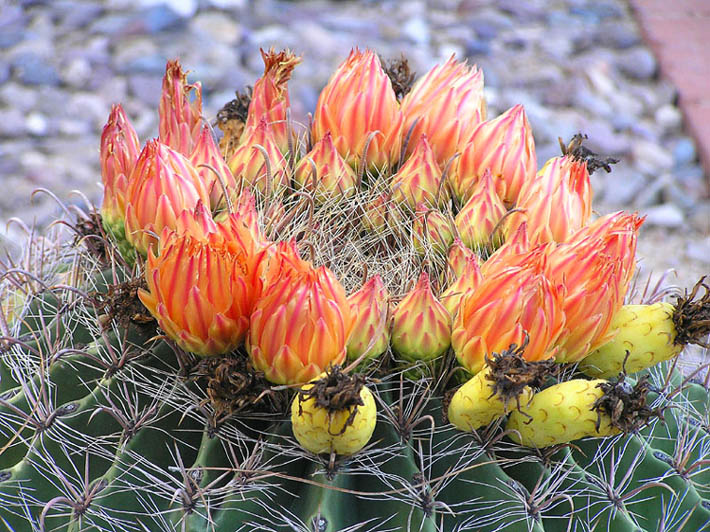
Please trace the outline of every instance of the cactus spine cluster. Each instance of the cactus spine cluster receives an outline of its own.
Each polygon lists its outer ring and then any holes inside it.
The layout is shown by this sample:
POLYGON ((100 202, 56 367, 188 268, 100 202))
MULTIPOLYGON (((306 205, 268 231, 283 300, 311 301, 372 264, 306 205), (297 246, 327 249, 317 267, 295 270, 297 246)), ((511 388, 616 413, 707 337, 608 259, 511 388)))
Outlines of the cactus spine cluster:
POLYGON ((684 377, 676 367, 677 356, 687 343, 705 345, 710 326, 710 292, 703 280, 673 304, 651 294, 635 305, 623 304, 633 282, 636 240, 642 217, 621 212, 592 219, 588 163, 593 157, 576 139, 538 172, 530 126, 521 105, 487 121, 481 71, 452 58, 414 82, 405 62, 384 67, 374 52, 353 50, 321 93, 310 128, 299 127, 291 115, 287 84, 301 58, 274 50, 262 53, 266 69, 249 96, 241 94, 219 113, 220 141, 202 119, 200 83, 190 84, 178 61, 168 62, 161 96, 159 137, 141 147, 124 111, 115 105, 100 142, 105 197, 100 210, 74 208, 73 216, 41 236, 29 231, 25 256, 5 263, 0 286, 0 530, 123 531, 285 530, 314 531, 710 531, 710 396, 699 380, 703 367, 684 377))

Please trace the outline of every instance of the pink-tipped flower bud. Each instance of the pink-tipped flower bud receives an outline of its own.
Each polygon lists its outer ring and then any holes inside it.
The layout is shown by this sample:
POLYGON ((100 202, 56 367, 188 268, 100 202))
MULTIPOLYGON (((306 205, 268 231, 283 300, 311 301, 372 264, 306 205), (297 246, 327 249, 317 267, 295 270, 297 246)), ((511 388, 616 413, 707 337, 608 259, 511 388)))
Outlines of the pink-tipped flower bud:
POLYGON ((279 195, 288 185, 288 178, 285 158, 276 144, 271 127, 263 118, 257 126, 249 130, 247 136, 234 153, 228 162, 229 167, 238 182, 243 183, 257 190, 264 195, 279 195))
POLYGON ((453 225, 450 219, 438 210, 428 208, 425 204, 419 203, 412 226, 412 231, 413 245, 416 252, 421 255, 426 255, 430 252, 440 255, 444 255, 454 240, 454 236, 453 225))
POLYGON ((178 60, 173 60, 167 62, 159 107, 159 141, 187 157, 191 154, 199 137, 201 127, 202 101, 201 84, 197 82, 193 84, 187 84, 187 77, 178 60), (194 89, 194 98, 191 102, 189 95, 194 89))
POLYGON ((237 192, 237 183, 212 135, 209 126, 205 125, 202 129, 189 159, 192 164, 197 170, 209 194, 211 205, 216 208, 221 208, 225 205, 224 190, 233 197, 237 192))
POLYGON ((412 90, 402 99, 402 112, 404 116, 403 134, 407 135, 411 131, 407 148, 408 155, 413 153, 421 136, 426 134, 432 147, 435 159, 443 167, 457 151, 459 145, 485 117, 485 101, 483 95, 483 73, 474 66, 468 66, 465 61, 459 63, 453 55, 445 64, 435 66, 413 85, 412 90))
POLYGON ((353 361, 362 357, 366 360, 372 359, 379 356, 386 351, 390 342, 389 319, 389 294, 380 276, 376 275, 366 282, 359 290, 348 297, 353 324, 352 331, 347 344, 347 359, 353 361))
POLYGON ((483 279, 478 262, 478 257, 467 257, 465 269, 457 278, 442 294, 440 299, 442 303, 453 319, 458 312, 462 299, 467 293, 476 289, 483 279))
POLYGON ((569 156, 551 158, 533 179, 522 188, 517 207, 523 212, 512 215, 509 231, 514 231, 523 221, 527 222, 529 236, 533 244, 552 241, 563 242, 574 232, 587 224, 592 211, 592 192, 586 162, 576 160, 569 156))
POLYGON ((263 118, 269 123, 272 129, 275 143, 284 155, 288 152, 290 133, 287 121, 287 110, 290 106, 288 90, 288 82, 294 69, 301 61, 301 57, 295 55, 289 50, 282 50, 277 52, 272 48, 267 52, 260 50, 264 64, 264 75, 255 82, 252 92, 245 127, 241 142, 245 142, 249 135, 249 130, 257 127, 263 118))
POLYGON ((392 178, 391 184, 392 196, 394 200, 401 204, 406 204, 411 211, 415 210, 417 204, 422 203, 432 207, 436 206, 441 207, 448 201, 448 189, 442 184, 442 173, 425 135, 422 135, 412 155, 392 178))
POLYGON ((148 142, 142 151, 131 174, 126 199, 126 218, 125 222, 126 238, 135 249, 145 255, 152 244, 156 242, 155 235, 160 235, 164 227, 175 228, 176 220, 183 210, 193 211, 200 201, 206 206, 210 205, 209 195, 197 171, 187 159, 179 153, 156 140, 148 142))
POLYGON ((412 362, 421 361, 430 361, 444 354, 451 342, 451 318, 447 310, 437 299, 432 292, 428 274, 423 271, 415 287, 404 297, 396 307, 393 313, 391 343, 394 351, 404 359, 412 362))
POLYGON ((358 181, 357 176, 351 167, 345 162, 336 149, 329 131, 299 163, 294 174, 294 181, 300 188, 314 192, 314 198, 317 203, 321 204, 333 199, 351 197, 355 194, 358 181))
POLYGON ((507 211, 505 206, 497 194, 494 182, 490 172, 485 172, 474 188, 473 193, 455 219, 455 224, 461 239, 465 245, 475 250, 498 247, 502 243, 503 239, 500 223, 507 211))
POLYGON ((380 170, 390 166, 398 160, 400 153, 403 117, 390 81, 382 68, 377 54, 370 50, 364 52, 354 48, 349 56, 338 68, 320 94, 313 119, 313 140, 318 141, 328 133, 332 133, 335 145, 343 158, 353 167, 359 167, 364 155, 365 168, 380 170))
POLYGON ((139 156, 140 146, 138 136, 129 121, 121 105, 113 105, 107 122, 101 135, 100 156, 102 179, 104 187, 104 193, 101 211, 104 227, 120 241, 124 240, 124 226, 126 197, 130 175, 139 156))
POLYGON ((459 237, 455 237, 453 243, 449 249, 447 257, 448 270, 452 273, 454 278, 459 278, 465 272, 468 267, 468 260, 475 260, 480 267, 480 258, 475 252, 465 245, 459 237))
POLYGON ((536 172, 537 164, 532 130, 521 105, 517 105, 496 118, 485 122, 477 126, 469 138, 460 145, 461 154, 454 170, 450 175, 450 181, 453 192, 463 203, 473 191, 473 185, 482 178, 483 174, 489 169, 492 174, 498 195, 508 207, 516 205, 522 185, 533 178, 536 172))

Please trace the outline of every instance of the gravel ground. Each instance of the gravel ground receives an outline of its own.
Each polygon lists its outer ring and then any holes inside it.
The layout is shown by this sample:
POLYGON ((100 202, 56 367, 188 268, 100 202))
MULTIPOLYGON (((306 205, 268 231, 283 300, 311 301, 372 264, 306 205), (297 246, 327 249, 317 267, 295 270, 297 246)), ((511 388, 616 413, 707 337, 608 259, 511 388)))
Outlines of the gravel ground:
POLYGON ((559 152, 557 140, 581 131, 589 135, 589 147, 601 154, 621 159, 611 174, 594 173, 597 212, 604 213, 623 208, 637 210, 648 215, 638 250, 646 269, 658 272, 675 267, 678 285, 687 287, 710 269, 710 204, 693 140, 685 134, 673 87, 658 77, 656 59, 642 41, 626 0, 457 0, 351 1, 201 0, 5 1, 0 8, 0 181, 5 192, 0 197, 0 245, 12 250, 19 239, 15 226, 4 227, 12 216, 45 225, 56 214, 45 198, 29 203, 31 190, 46 186, 67 202, 79 201, 68 193, 79 188, 99 203, 98 136, 113 101, 123 103, 143 141, 157 134, 157 102, 165 61, 175 56, 203 82, 206 116, 211 119, 236 90, 255 81, 262 69, 259 47, 290 47, 305 57, 290 85, 295 117, 303 117, 314 107, 319 89, 352 46, 371 47, 390 59, 404 52, 419 73, 455 53, 484 69, 490 117, 517 103, 524 104, 534 130, 540 162, 559 152))

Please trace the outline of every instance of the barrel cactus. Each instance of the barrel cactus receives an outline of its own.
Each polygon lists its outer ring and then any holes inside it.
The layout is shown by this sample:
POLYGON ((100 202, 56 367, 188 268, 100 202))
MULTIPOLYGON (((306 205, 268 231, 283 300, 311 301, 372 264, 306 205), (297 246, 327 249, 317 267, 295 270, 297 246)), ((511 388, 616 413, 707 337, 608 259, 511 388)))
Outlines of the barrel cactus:
POLYGON ((687 343, 705 344, 710 325, 710 295, 704 281, 668 302, 664 290, 648 291, 633 302, 636 236, 644 219, 631 212, 592 217, 589 172, 608 165, 575 139, 538 171, 530 125, 521 106, 487 121, 482 72, 453 58, 416 80, 404 60, 385 63, 372 51, 353 50, 322 91, 310 125, 298 124, 289 110, 288 80, 301 59, 288 51, 262 51, 266 70, 250 92, 240 93, 217 116, 221 139, 202 118, 200 83, 190 84, 177 60, 168 63, 160 100, 160 135, 143 147, 120 105, 114 107, 101 140, 103 207, 65 208, 63 221, 40 235, 30 231, 24 256, 5 264, 0 287, 0 529, 18 532, 39 530, 166 531, 298 530, 303 531, 710 531, 710 396, 699 380, 703 367, 685 376, 677 370, 677 357, 687 343))

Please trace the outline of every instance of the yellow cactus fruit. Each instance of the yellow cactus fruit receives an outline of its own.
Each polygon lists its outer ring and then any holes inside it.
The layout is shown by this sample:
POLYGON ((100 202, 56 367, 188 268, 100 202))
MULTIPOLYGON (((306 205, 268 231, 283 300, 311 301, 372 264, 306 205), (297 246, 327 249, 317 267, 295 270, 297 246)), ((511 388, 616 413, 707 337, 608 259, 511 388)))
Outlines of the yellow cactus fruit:
POLYGON ((484 368, 456 391, 448 405, 448 419, 459 430, 469 432, 485 426, 516 409, 528 404, 533 396, 533 389, 541 386, 546 378, 553 370, 555 366, 553 361, 528 362, 521 356, 527 344, 527 340, 519 349, 514 343, 506 350, 499 354, 495 353, 484 368))
POLYGON ((685 345, 694 343, 707 347, 703 339, 710 331, 710 289, 703 283, 704 277, 695 286, 690 293, 678 298, 676 305, 666 302, 660 302, 649 305, 624 305, 615 314, 610 326, 610 330, 617 330, 616 335, 612 340, 591 353, 580 362, 579 369, 589 376, 605 378, 617 375, 621 372, 634 373, 670 359, 679 354, 685 345), (705 294, 699 299, 695 299, 701 286, 705 288, 705 294))
POLYGON ((585 437, 603 437, 636 431, 648 423, 649 419, 661 416, 659 409, 652 409, 647 406, 646 399, 651 386, 646 377, 640 379, 634 387, 627 383, 623 375, 617 379, 611 380, 597 379, 591 380, 575 379, 559 383, 535 394, 529 403, 512 412, 506 427, 513 441, 526 446, 539 448, 567 443, 585 437))
POLYGON ((292 402, 291 411, 292 428, 295 437, 303 448, 315 454, 328 453, 335 453, 339 455, 352 455, 362 449, 370 440, 376 424, 376 407, 374 397, 368 388, 364 386, 364 378, 359 375, 349 377, 340 372, 337 366, 327 372, 323 378, 306 385, 300 390, 292 402))

